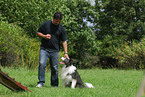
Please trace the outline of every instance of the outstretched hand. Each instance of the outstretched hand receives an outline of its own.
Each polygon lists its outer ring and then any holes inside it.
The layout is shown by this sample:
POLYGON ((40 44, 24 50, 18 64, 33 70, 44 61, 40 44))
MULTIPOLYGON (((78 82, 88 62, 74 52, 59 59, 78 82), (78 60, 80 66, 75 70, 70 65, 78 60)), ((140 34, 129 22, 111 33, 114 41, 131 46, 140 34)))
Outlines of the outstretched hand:
POLYGON ((70 59, 67 53, 66 55, 65 53, 64 57, 70 59))
POLYGON ((51 39, 51 35, 49 34, 47 34, 47 36, 46 34, 44 38, 47 39, 51 39))

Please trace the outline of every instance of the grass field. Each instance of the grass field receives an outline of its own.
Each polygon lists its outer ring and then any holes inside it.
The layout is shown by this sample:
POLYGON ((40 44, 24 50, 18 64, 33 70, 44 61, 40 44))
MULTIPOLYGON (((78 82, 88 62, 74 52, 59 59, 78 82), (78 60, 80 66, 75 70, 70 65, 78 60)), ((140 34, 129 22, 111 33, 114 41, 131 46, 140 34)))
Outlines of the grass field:
POLYGON ((141 81, 143 77, 143 71, 141 70, 127 70, 107 69, 94 69, 78 70, 83 81, 83 82, 87 82, 92 83, 95 87, 96 88, 90 89, 86 88, 80 89, 79 88, 73 89, 67 88, 63 88, 62 83, 62 81, 60 77, 60 69, 59 72, 59 83, 60 83, 58 88, 52 88, 50 85, 50 70, 46 71, 46 82, 43 88, 36 88, 37 82, 38 82, 37 75, 37 70, 30 70, 23 68, 13 69, 15 68, 7 68, 1 67, 1 70, 9 75, 10 77, 14 77, 16 81, 21 82, 22 85, 27 86, 28 89, 33 91, 31 92, 15 92, 8 89, 4 86, 0 84, 0 97, 135 97, 137 93, 139 87, 141 83, 141 81))

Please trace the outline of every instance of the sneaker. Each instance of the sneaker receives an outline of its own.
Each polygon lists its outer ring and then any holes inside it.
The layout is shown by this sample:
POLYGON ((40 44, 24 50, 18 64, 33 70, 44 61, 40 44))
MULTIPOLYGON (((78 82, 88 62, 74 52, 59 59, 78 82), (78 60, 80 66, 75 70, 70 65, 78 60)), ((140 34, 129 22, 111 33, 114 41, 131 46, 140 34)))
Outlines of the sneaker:
POLYGON ((44 83, 39 83, 36 87, 40 88, 43 87, 44 83))

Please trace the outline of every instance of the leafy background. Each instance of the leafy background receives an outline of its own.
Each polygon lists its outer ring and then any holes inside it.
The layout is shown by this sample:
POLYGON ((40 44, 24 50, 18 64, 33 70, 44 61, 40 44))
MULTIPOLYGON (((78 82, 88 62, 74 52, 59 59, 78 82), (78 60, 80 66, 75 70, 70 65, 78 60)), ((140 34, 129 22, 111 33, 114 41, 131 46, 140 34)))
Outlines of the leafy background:
MULTIPOLYGON (((69 56, 73 58, 76 62, 76 66, 79 68, 93 68, 97 67, 102 68, 116 68, 129 69, 133 68, 140 69, 144 68, 145 44, 144 46, 145 18, 145 4, 144 0, 120 0, 122 1, 114 0, 95 0, 94 6, 91 5, 89 0, 88 1, 82 0, 46 0, 2 0, 0 3, 0 54, 1 65, 6 66, 26 66, 29 68, 36 68, 38 67, 40 39, 35 35, 39 27, 44 21, 52 19, 53 15, 56 11, 61 11, 64 16, 62 23, 66 30, 69 39, 68 44, 68 48, 69 56), (88 22, 94 24, 91 26, 87 26, 88 22)), ((60 56, 63 56, 63 49, 60 53, 60 56)))

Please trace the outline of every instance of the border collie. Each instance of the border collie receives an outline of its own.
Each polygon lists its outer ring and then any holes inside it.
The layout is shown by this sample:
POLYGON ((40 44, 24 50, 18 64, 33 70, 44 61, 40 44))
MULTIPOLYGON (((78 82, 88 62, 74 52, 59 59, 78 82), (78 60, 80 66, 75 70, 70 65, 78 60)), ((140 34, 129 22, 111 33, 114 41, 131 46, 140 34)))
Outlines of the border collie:
POLYGON ((59 63, 61 64, 65 64, 64 65, 62 68, 61 73, 61 77, 63 81, 63 86, 65 87, 69 87, 73 88, 73 89, 77 87, 82 88, 86 88, 84 87, 89 88, 96 88, 90 83, 85 83, 85 85, 84 85, 82 80, 78 72, 77 73, 77 69, 74 65, 73 67, 73 60, 72 59, 68 59, 63 57, 60 58, 64 61, 59 63))

